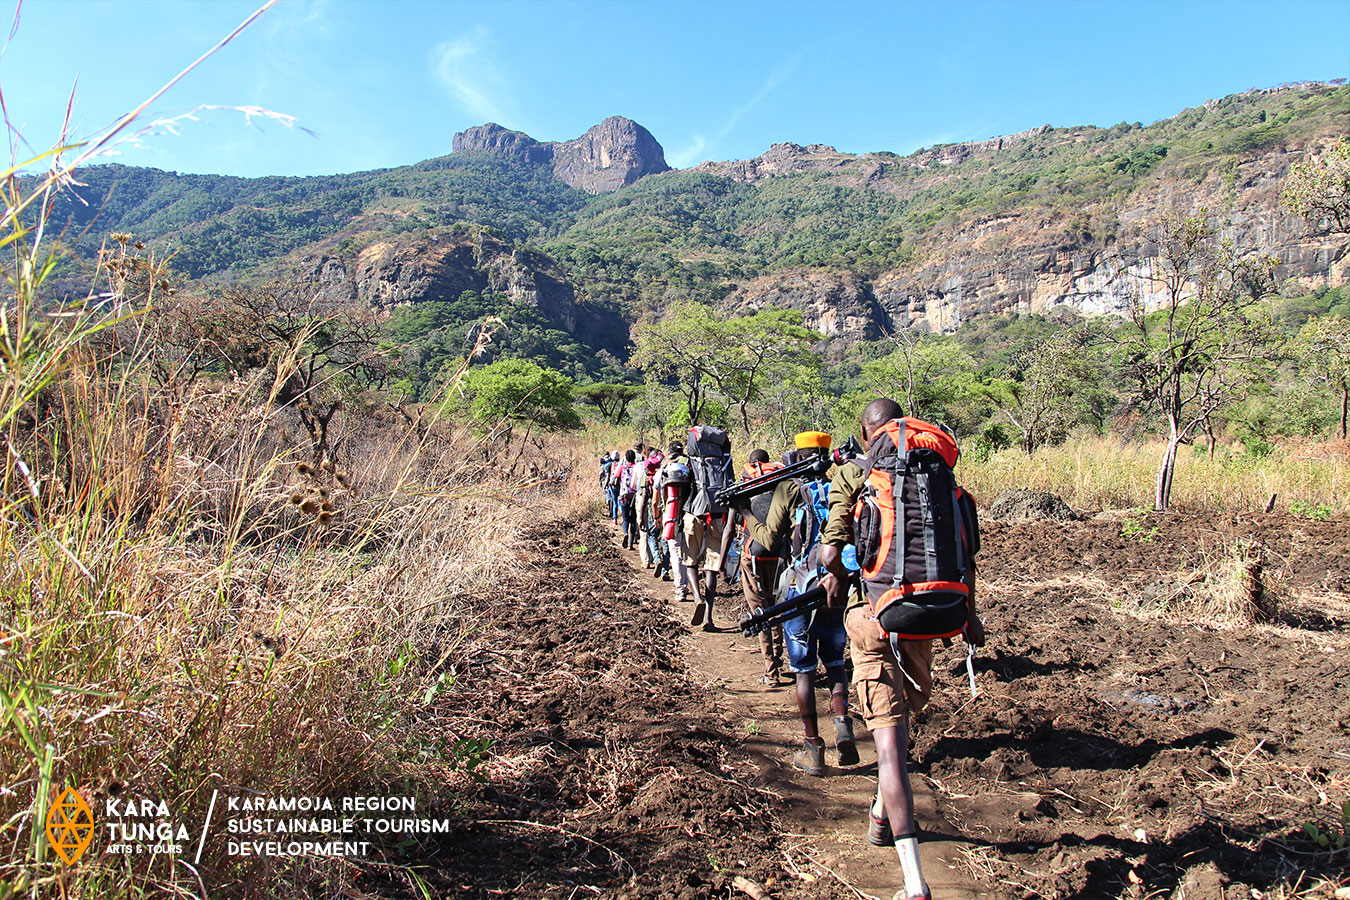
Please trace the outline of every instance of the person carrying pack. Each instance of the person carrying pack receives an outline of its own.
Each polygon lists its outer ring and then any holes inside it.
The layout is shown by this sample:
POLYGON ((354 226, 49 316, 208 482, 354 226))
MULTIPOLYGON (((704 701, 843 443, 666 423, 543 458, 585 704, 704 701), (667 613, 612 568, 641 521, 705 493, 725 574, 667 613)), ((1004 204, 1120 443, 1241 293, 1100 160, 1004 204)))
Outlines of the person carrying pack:
MULTIPOLYGON (((772 605, 779 564, 779 553, 754 540, 747 527, 743 532, 739 563, 741 589, 751 615, 759 609, 772 605)), ((775 687, 780 684, 783 657, 781 627, 771 627, 760 632, 761 649, 765 662, 765 672, 759 679, 760 683, 775 687)), ((771 505, 773 495, 767 491, 750 498, 747 509, 732 508, 729 513, 728 525, 723 534, 722 551, 724 557, 728 552, 737 523, 754 519, 762 527, 771 505)), ((758 478, 783 468, 782 464, 771 462, 766 450, 756 449, 751 452, 743 471, 743 481, 758 478)))
MULTIPOLYGON (((846 637, 842 610, 825 608, 805 612, 783 622, 783 637, 788 659, 788 670, 795 675, 797 704, 805 739, 793 759, 794 766, 816 777, 825 773, 825 741, 820 737, 814 684, 817 668, 824 666, 828 680, 835 730, 837 761, 839 766, 855 766, 859 760, 848 703, 845 663, 846 637)), ((776 487, 762 524, 752 516, 747 517, 747 528, 752 538, 782 559, 778 596, 780 602, 807 592, 826 574, 820 563, 820 537, 827 518, 830 484, 826 479, 827 466, 822 468, 819 476, 786 480, 776 487)), ((829 434, 814 431, 797 434, 791 462, 812 456, 827 456, 832 442, 829 434)))
POLYGON ((601 454, 599 484, 605 501, 607 517, 612 518, 614 514, 614 496, 611 486, 611 471, 615 461, 608 450, 601 454))
POLYGON ((634 506, 635 514, 636 541, 640 562, 644 568, 651 568, 653 564, 649 551, 647 535, 651 524, 650 510, 651 506, 651 481, 647 464, 647 451, 642 441, 638 440, 634 446, 636 461, 633 477, 636 493, 634 506))
POLYGON ((638 496, 641 508, 639 534, 644 550, 644 564, 653 569, 654 578, 660 579, 668 564, 664 557, 661 539, 661 513, 662 507, 658 483, 665 455, 654 446, 649 448, 644 467, 645 471, 643 485, 638 496))
POLYGON ((713 602, 716 592, 717 576, 722 567, 721 544, 728 510, 716 497, 717 492, 735 482, 730 439, 724 430, 712 426, 696 425, 690 429, 686 444, 688 463, 693 479, 691 494, 684 511, 685 565, 702 576, 698 600, 690 625, 702 625, 704 631, 716 630, 712 622, 713 602))
POLYGON ((674 582, 675 602, 686 602, 692 593, 693 599, 698 600, 698 591, 694 574, 684 562, 687 555, 684 528, 684 511, 693 488, 692 483, 693 477, 680 441, 672 441, 657 486, 662 505, 661 519, 662 538, 668 549, 669 565, 674 582))
POLYGON ((636 508, 637 488, 636 477, 639 470, 645 471, 645 461, 638 462, 636 451, 630 449, 626 451, 619 471, 618 488, 621 516, 622 545, 624 549, 637 550, 637 512, 636 508))
POLYGON ((837 467, 831 483, 826 524, 822 533, 820 560, 829 573, 823 580, 831 607, 844 608, 860 709, 877 749, 878 790, 871 807, 867 841, 879 846, 894 845, 904 874, 901 900, 927 900, 931 897, 920 864, 912 794, 905 762, 909 744, 908 715, 922 710, 932 693, 932 639, 960 634, 971 647, 984 644, 984 630, 975 609, 975 555, 978 551, 978 528, 973 500, 958 488, 951 470, 959 455, 954 440, 938 426, 905 416, 895 401, 883 398, 871 402, 862 413, 861 430, 866 457, 837 467), (860 573, 849 570, 845 549, 855 543, 860 573), (850 590, 861 575, 861 590, 850 590))

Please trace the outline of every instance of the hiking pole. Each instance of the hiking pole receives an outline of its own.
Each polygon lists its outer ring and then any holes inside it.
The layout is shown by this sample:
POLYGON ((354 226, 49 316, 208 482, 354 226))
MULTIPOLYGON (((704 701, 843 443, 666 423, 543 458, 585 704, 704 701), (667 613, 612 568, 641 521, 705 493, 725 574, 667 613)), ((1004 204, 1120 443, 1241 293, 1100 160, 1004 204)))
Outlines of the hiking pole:
POLYGON ((818 586, 802 594, 785 601, 766 608, 761 607, 756 609, 754 614, 743 619, 738 627, 744 637, 752 637, 774 626, 822 606, 826 603, 827 596, 823 586, 818 586))
POLYGON ((719 490, 715 495, 717 501, 724 506, 729 507, 737 506, 755 496, 772 490, 783 481, 796 477, 807 476, 820 477, 825 474, 832 462, 828 456, 818 456, 805 459, 755 478, 735 483, 719 490))

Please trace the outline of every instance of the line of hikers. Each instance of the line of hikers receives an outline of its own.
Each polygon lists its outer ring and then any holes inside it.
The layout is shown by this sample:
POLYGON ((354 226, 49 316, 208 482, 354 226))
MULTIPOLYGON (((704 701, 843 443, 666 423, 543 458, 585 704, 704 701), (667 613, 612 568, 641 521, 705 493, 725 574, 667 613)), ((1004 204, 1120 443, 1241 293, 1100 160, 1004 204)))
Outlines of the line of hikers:
POLYGON ((895 900, 918 900, 931 896, 922 874, 907 764, 909 715, 921 711, 931 697, 933 641, 961 635, 970 647, 983 645, 984 629, 975 609, 975 559, 979 546, 975 501, 957 485, 952 470, 960 451, 946 429, 905 415, 897 402, 881 397, 868 405, 860 418, 861 442, 834 449, 829 433, 802 431, 777 463, 762 448, 750 452, 738 482, 734 474, 730 439, 722 429, 697 425, 665 451, 638 443, 629 451, 602 454, 599 473, 608 515, 622 528, 624 548, 637 548, 642 564, 674 582, 676 600, 696 603, 691 623, 712 631, 712 602, 724 563, 739 555, 735 570, 752 622, 757 622, 764 661, 763 684, 780 685, 784 667, 792 677, 805 739, 792 764, 812 776, 824 775, 826 744, 819 732, 815 687, 818 670, 824 668, 834 726, 837 764, 843 768, 859 763, 846 685, 846 654, 851 660, 859 709, 877 751, 878 788, 870 810, 867 840, 876 846, 895 846, 905 879, 895 900), (796 597, 809 608, 773 617, 755 614, 796 597))

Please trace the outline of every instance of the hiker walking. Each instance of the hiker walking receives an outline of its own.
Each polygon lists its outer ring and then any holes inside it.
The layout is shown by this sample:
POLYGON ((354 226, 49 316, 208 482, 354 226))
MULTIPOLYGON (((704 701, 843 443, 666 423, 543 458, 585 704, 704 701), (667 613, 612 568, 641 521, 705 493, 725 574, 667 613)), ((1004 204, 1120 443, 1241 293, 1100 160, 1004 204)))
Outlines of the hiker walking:
POLYGON ((644 568, 653 568, 659 564, 660 556, 659 548, 652 534, 654 522, 659 522, 659 516, 653 511, 658 508, 655 502, 655 482, 663 461, 663 455, 657 447, 649 447, 645 455, 639 455, 641 474, 636 504, 638 519, 639 555, 644 568))
MULTIPOLYGON (((779 555, 775 550, 760 543, 751 536, 748 528, 743 528, 740 558, 740 584, 750 614, 772 605, 779 566, 779 555)), ((760 683, 771 686, 780 685, 783 656, 783 640, 781 627, 775 626, 763 630, 760 634, 761 651, 764 657, 765 671, 759 678, 760 683)), ((748 508, 731 508, 720 551, 726 556, 738 524, 753 518, 763 527, 773 497, 766 492, 751 497, 748 508)), ((758 478, 782 468, 782 464, 771 462, 767 451, 758 448, 751 451, 742 473, 744 480, 758 478)))
POLYGON ((611 489, 611 471, 615 461, 610 452, 606 451, 601 454, 599 484, 606 506, 606 516, 612 519, 614 514, 614 495, 611 489))
POLYGON ((636 507, 637 487, 636 478, 639 470, 645 472, 645 461, 639 465, 634 449, 625 451, 624 461, 621 465, 619 477, 619 495, 621 514, 622 545, 624 549, 637 549, 637 514, 636 507))
POLYGON ((622 459, 618 450, 611 451, 612 461, 606 481, 606 488, 609 505, 609 516, 615 525, 619 524, 621 520, 620 490, 619 485, 622 463, 622 459))
POLYGON ((692 598, 698 600, 698 589, 693 574, 684 561, 686 555, 684 525, 684 510, 692 489, 692 474, 681 442, 673 440, 657 486, 660 495, 663 499, 661 516, 662 538, 667 547, 668 563, 673 579, 676 602, 685 602, 692 598))
MULTIPOLYGON (((859 761, 848 704, 845 664, 846 639, 842 609, 825 608, 808 611, 783 622, 783 640, 788 659, 788 670, 794 675, 798 710, 804 733, 803 745, 793 757, 794 766, 816 777, 825 773, 825 743, 819 733, 815 686, 817 668, 824 667, 829 688, 838 765, 855 766, 859 761)), ((746 527, 754 541, 778 555, 784 562, 780 583, 780 600, 788 600, 815 587, 826 574, 820 560, 820 537, 827 518, 830 486, 824 475, 829 466, 822 466, 820 475, 786 480, 776 487, 762 522, 752 515, 746 518, 746 527)), ((827 433, 812 431, 797 434, 787 460, 790 464, 814 456, 828 456, 832 438, 827 433)))
POLYGON ((905 881, 899 900, 931 900, 920 862, 912 791, 905 765, 909 739, 908 714, 922 710, 932 693, 932 639, 961 634, 972 647, 984 643, 984 631, 974 607, 975 565, 978 535, 973 501, 957 487, 950 471, 959 453, 953 440, 940 427, 904 415, 897 403, 885 398, 873 401, 862 413, 861 430, 866 457, 837 467, 831 485, 819 559, 829 573, 823 580, 832 608, 846 607, 845 624, 849 636, 860 711, 876 745, 879 787, 871 808, 868 841, 877 846, 895 845, 905 881), (858 577, 847 564, 846 547, 856 543, 857 562, 861 567, 861 590, 851 590, 858 577))
POLYGON ((684 515, 685 554, 684 561, 687 567, 701 576, 696 605, 690 624, 699 625, 706 631, 716 631, 712 619, 718 574, 723 564, 721 547, 728 509, 717 497, 717 492, 734 482, 730 438, 724 430, 711 426, 696 425, 690 429, 686 447, 689 468, 693 477, 693 487, 684 515))
POLYGON ((634 472, 636 489, 635 502, 635 521, 636 543, 639 555, 639 561, 644 568, 651 568, 653 563, 649 551, 647 532, 650 525, 651 491, 651 480, 649 476, 647 451, 642 441, 638 440, 634 446, 636 459, 634 472))

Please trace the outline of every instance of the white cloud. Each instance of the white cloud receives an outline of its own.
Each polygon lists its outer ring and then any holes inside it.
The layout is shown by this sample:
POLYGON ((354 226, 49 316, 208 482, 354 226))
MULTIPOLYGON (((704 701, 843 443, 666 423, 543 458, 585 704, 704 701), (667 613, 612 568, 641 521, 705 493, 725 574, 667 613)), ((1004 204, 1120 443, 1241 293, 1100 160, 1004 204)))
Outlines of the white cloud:
POLYGON ((764 99, 796 70, 802 61, 804 54, 799 54, 776 66, 769 74, 760 88, 750 99, 735 110, 710 142, 715 145, 728 136, 742 118, 764 99))
POLYGON ((431 64, 433 77, 461 108, 481 122, 491 121, 512 128, 512 116, 507 110, 510 88, 509 82, 492 58, 487 48, 491 38, 488 31, 480 26, 471 33, 436 45, 432 52, 431 64))
POLYGON ((686 147, 667 155, 668 163, 677 168, 684 168, 706 159, 705 150, 714 150, 735 128, 743 117, 751 111, 781 84, 791 76, 803 61, 804 53, 799 54, 781 62, 770 71, 759 88, 750 98, 735 109, 711 138, 707 139, 697 133, 686 147))
POLYGON ((699 135, 695 135, 691 143, 678 151, 668 154, 667 160, 670 165, 676 168, 686 168, 702 161, 701 154, 706 144, 705 139, 699 135))

